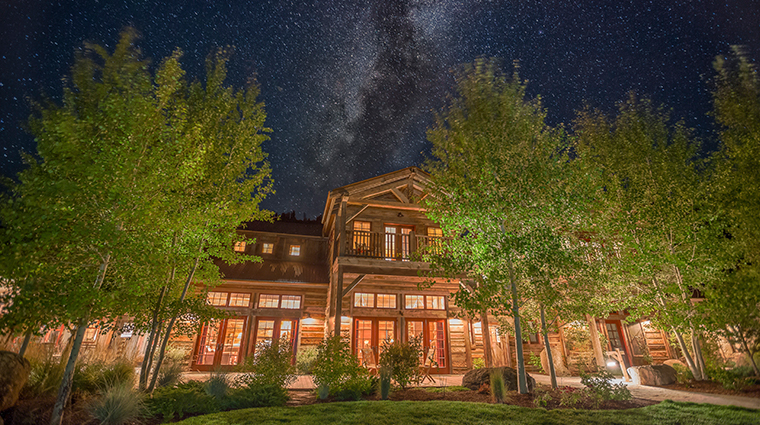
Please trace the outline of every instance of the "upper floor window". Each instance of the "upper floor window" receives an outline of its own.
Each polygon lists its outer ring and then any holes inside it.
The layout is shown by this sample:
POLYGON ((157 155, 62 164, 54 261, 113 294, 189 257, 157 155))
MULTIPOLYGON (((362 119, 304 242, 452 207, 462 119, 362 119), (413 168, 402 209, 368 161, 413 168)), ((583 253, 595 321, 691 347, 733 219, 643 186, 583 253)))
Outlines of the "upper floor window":
POLYGON ((369 232, 371 228, 371 224, 370 222, 362 221, 354 221, 353 224, 353 230, 360 231, 364 231, 369 232))
POLYGON ((427 235, 431 237, 443 237, 442 229, 440 228, 432 227, 428 227, 427 230, 427 235))
POLYGON ((262 253, 265 254, 272 254, 274 245, 271 243, 266 243, 266 242, 262 244, 262 253))
POLYGON ((294 256, 299 256, 300 254, 300 245, 290 245, 289 250, 289 255, 294 256))
POLYGON ((260 308, 271 308, 294 309, 300 309, 301 305, 301 296, 297 295, 288 295, 266 294, 260 294, 258 306, 260 308))
POLYGON ((437 295, 405 295, 405 309, 417 309, 440 310, 445 310, 445 296, 437 295))
POLYGON ((245 252, 246 246, 246 242, 244 241, 236 241, 234 245, 234 251, 239 252, 245 252))
POLYGON ((354 307, 375 308, 396 308, 396 295, 392 294, 357 293, 354 294, 354 307))

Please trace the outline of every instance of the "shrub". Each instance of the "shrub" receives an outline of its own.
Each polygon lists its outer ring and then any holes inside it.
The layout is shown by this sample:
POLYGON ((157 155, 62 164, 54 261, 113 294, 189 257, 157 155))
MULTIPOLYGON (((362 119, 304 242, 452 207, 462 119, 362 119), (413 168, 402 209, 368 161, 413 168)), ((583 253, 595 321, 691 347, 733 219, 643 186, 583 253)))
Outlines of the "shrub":
POLYGON ((548 392, 544 390, 540 389, 535 389, 535 396, 533 401, 535 406, 538 407, 544 408, 548 407, 548 405, 553 399, 552 395, 548 392))
POLYGON ((499 403, 504 403, 506 399, 506 390, 503 375, 500 370, 496 370, 490 374, 490 382, 491 394, 494 402, 499 403))
POLYGON ((614 378, 612 374, 605 370, 589 375, 581 374, 581 383, 587 387, 590 394, 596 401, 597 405, 605 401, 614 400, 620 401, 629 400, 632 398, 631 394, 626 385, 622 383, 614 384, 611 382, 614 378))
POLYGON ((237 378, 236 382, 237 386, 255 386, 274 385, 281 388, 285 388, 296 379, 294 366, 291 364, 292 356, 292 351, 288 342, 284 341, 273 341, 273 342, 259 344, 256 349, 255 355, 246 359, 239 368, 238 370, 250 372, 237 378))
POLYGON ((156 389, 153 394, 153 397, 146 402, 148 409, 154 416, 160 416, 166 421, 183 418, 190 415, 206 414, 215 412, 219 410, 216 400, 211 396, 205 393, 202 383, 195 382, 191 382, 186 384, 181 384, 176 387, 165 387, 156 389))
POLYGON ((676 378, 677 382, 682 384, 686 384, 693 379, 693 375, 689 368, 686 366, 677 363, 672 365, 676 372, 676 378))
POLYGON ((367 371, 359 363, 357 357, 352 354, 349 344, 338 336, 332 336, 322 341, 317 348, 317 357, 313 369, 314 381, 318 388, 327 389, 328 393, 344 399, 355 399, 356 394, 368 394, 372 388, 372 382, 367 371))
POLYGON ((132 363, 123 359, 119 359, 109 365, 103 362, 97 362, 84 365, 78 365, 73 378, 72 390, 88 393, 95 393, 106 388, 122 385, 130 387, 134 384, 134 367, 132 363))
POLYGON ((269 407, 284 406, 289 398, 287 389, 273 384, 263 384, 265 385, 248 386, 231 389, 226 397, 220 400, 220 406, 221 410, 229 410, 259 407, 269 407))
POLYGON ((21 392, 21 397, 25 399, 43 396, 49 396, 57 394, 63 375, 65 365, 55 359, 50 354, 40 359, 29 359, 31 368, 28 379, 21 392))
POLYGON ((380 356, 380 366, 390 371, 391 377, 403 390, 409 386, 411 382, 416 380, 419 376, 420 358, 422 354, 422 345, 420 337, 414 337, 405 343, 398 341, 390 342, 386 340, 382 342, 382 352, 380 356))
POLYGON ((391 370, 383 366, 380 370, 380 395, 382 400, 388 400, 391 386, 391 374, 392 376, 391 370))
POLYGON ((97 419, 102 425, 119 425, 135 421, 142 416, 145 408, 143 402, 142 395, 134 391, 130 383, 121 382, 107 387, 99 391, 99 396, 88 405, 87 409, 93 418, 97 419))
POLYGON ((732 368, 728 368, 716 366, 708 369, 708 375, 715 381, 720 383, 725 389, 739 390, 750 384, 748 378, 754 375, 753 369, 749 366, 741 366, 732 368))
POLYGON ((587 394, 583 389, 565 386, 566 387, 560 387, 556 390, 559 392, 559 402, 560 406, 572 407, 576 406, 582 403, 587 394))
POLYGON ((298 373, 301 374, 308 375, 312 374, 314 364, 316 360, 317 356, 317 349, 314 347, 307 346, 309 347, 301 347, 297 354, 296 361, 296 368, 298 373))
POLYGON ((546 373, 543 368, 543 367, 540 356, 536 355, 536 354, 531 352, 529 355, 529 362, 527 362, 537 368, 538 373, 546 373))
POLYGON ((187 354, 187 350, 170 347, 166 351, 164 360, 161 367, 157 381, 157 387, 168 387, 176 385, 181 382, 181 376, 184 369, 184 360, 187 354))
POLYGON ((484 368, 485 366, 485 360, 482 358, 474 358, 472 361, 472 366, 473 370, 476 369, 484 368))
POLYGON ((218 371, 212 373, 204 385, 204 389, 207 394, 215 398, 216 400, 220 400, 226 396, 230 388, 230 382, 227 373, 218 371))

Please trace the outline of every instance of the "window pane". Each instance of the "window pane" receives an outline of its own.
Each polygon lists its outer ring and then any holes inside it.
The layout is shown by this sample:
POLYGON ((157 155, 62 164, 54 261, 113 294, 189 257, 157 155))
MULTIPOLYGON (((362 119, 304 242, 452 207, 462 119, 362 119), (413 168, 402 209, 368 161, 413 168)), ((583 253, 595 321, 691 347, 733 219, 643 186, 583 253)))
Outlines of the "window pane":
POLYGON ((237 252, 244 252, 246 247, 246 242, 244 241, 239 241, 234 243, 234 250, 237 252))
POLYGON ((227 297, 228 293, 224 292, 208 292, 208 303, 214 306, 227 306, 227 297))
POLYGON ((258 323, 256 335, 256 348, 261 344, 271 344, 273 338, 274 330, 274 320, 259 320, 258 323))
POLYGON ((443 236, 442 231, 442 229, 433 227, 429 227, 428 226, 427 231, 428 236, 435 237, 441 237, 443 236))
POLYGON ((300 254, 300 245, 291 245, 289 251, 289 255, 294 256, 299 256, 300 254))
POLYGON ((250 299, 251 295, 247 293, 231 293, 230 295, 229 306, 234 307, 248 307, 250 303, 250 299))
POLYGON ((224 335, 224 342, 222 350, 221 363, 223 365, 237 365, 239 361, 239 355, 241 347, 242 336, 245 323, 245 319, 228 319, 224 335))
POLYGON ((301 302, 301 297, 293 295, 282 295, 282 301, 281 308, 288 309, 299 309, 301 302))
POLYGON ((272 254, 273 252, 273 244, 269 243, 263 243, 262 249, 262 253, 267 254, 272 254))
POLYGON ((374 308, 374 294, 366 293, 355 293, 354 302, 354 307, 365 307, 374 308))
POLYGON ((405 295, 405 309, 424 309, 424 301, 422 295, 405 295))
POLYGON ((199 365, 212 365, 214 362, 214 357, 216 352, 219 329, 219 322, 204 323, 200 336, 198 357, 196 363, 199 365))
POLYGON ((377 294, 377 308, 396 308, 396 294, 377 294))
POLYGON ((445 309, 445 303, 444 296, 426 296, 426 308, 428 309, 441 310, 445 309))
POLYGON ((365 231, 369 232, 370 230, 370 222, 358 221, 354 221, 353 228, 353 230, 361 231, 365 231))
POLYGON ((260 294, 259 301, 259 308, 277 308, 279 301, 279 295, 264 294, 260 294))

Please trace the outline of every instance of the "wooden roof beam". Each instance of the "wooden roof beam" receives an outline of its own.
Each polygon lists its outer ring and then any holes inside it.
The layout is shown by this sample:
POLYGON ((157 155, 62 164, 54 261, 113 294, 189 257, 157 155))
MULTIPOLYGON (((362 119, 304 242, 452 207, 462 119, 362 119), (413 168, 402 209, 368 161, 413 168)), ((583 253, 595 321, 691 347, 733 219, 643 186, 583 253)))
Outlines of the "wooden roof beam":
POLYGON ((345 297, 351 291, 365 278, 366 274, 361 274, 358 276, 343 290, 342 297, 345 297))

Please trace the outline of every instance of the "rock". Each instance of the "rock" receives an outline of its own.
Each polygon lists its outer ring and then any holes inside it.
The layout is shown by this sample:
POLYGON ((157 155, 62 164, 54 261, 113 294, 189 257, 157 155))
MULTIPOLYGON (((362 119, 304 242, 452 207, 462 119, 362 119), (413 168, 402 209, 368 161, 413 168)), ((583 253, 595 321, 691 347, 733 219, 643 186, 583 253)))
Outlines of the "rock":
POLYGON ((18 400, 19 394, 22 388, 28 379, 31 367, 27 360, 15 353, 8 351, 0 351, 0 411, 5 410, 15 405, 18 400))
POLYGON ((688 369, 687 365, 681 361, 679 360, 673 359, 669 359, 662 362, 666 365, 673 367, 674 365, 678 365, 688 369))
MULTIPOLYGON (((552 357, 554 361, 555 375, 561 377, 570 376, 570 373, 565 364, 560 347, 557 345, 551 344, 552 352, 552 357)), ((549 365, 547 353, 545 347, 540 354, 541 364, 544 371, 549 375, 549 365)))
POLYGON ((633 366, 627 369, 634 385, 639 385, 656 386, 672 384, 676 382, 676 372, 674 368, 668 365, 663 364, 659 365, 633 366))
MULTIPOLYGON (((504 378, 506 390, 511 391, 518 391, 517 378, 517 374, 516 370, 508 367, 497 367, 495 368, 483 368, 471 370, 464 375, 462 382, 462 386, 466 387, 473 390, 478 390, 482 384, 490 384, 490 375, 493 370, 500 370, 504 378)), ((528 391, 532 393, 535 387, 535 379, 526 373, 528 387, 528 391)))

